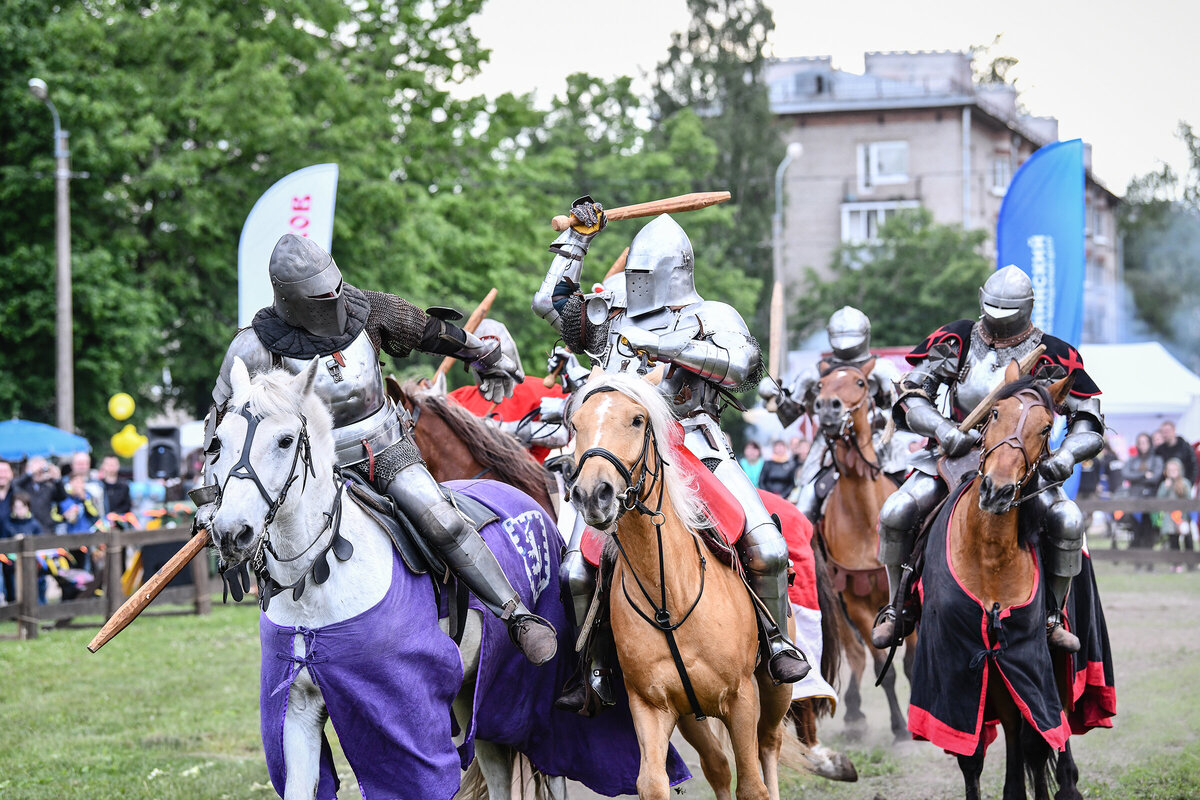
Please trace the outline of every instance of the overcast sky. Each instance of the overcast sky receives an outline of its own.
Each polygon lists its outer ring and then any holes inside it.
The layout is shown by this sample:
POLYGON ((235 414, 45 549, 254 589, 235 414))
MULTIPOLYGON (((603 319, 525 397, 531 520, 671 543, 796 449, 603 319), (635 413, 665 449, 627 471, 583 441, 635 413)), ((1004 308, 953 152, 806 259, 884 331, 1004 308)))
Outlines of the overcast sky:
MULTIPOLYGON (((1093 145, 1093 173, 1120 195, 1130 177, 1148 172, 1164 161, 1179 169, 1186 167, 1186 150, 1174 135, 1179 119, 1200 127, 1200 4, 1190 0, 1086 0, 1006 0, 989 4, 956 0, 860 0, 853 2, 778 0, 773 5, 776 23, 771 54, 780 57, 831 55, 837 68, 861 73, 863 52, 895 50, 962 50, 1003 37, 991 52, 1020 59, 1012 73, 1031 113, 1059 118, 1061 139, 1080 137, 1093 145)), ((542 103, 565 88, 565 75, 582 70, 605 77, 646 75, 665 54, 671 32, 687 27, 685 0, 600 0, 596 2, 561 3, 542 0, 490 0, 472 26, 492 55, 481 76, 462 89, 471 93, 536 92, 542 103)))

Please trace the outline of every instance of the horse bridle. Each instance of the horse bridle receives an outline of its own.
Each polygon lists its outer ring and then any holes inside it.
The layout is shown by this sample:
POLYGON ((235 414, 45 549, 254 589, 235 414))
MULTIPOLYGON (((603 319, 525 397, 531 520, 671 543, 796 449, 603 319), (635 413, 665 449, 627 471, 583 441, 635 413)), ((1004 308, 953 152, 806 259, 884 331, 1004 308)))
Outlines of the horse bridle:
MULTIPOLYGON (((587 460, 596 456, 611 463, 627 484, 620 497, 618 520, 628 511, 634 510, 651 517, 656 530, 659 570, 660 604, 653 599, 633 567, 616 531, 610 533, 628 570, 655 615, 651 618, 630 597, 622 575, 622 591, 628 604, 642 619, 665 635, 668 646, 693 714, 699 722, 705 719, 673 633, 687 621, 699 603, 704 591, 707 560, 700 548, 698 536, 693 532, 693 541, 700 563, 701 580, 697 595, 689 608, 677 622, 673 622, 667 605, 664 550, 662 528, 666 521, 662 509, 665 491, 665 467, 670 465, 661 456, 651 420, 647 419, 641 451, 635 461, 627 466, 609 449, 598 447, 589 448, 582 454, 569 478, 569 485, 574 484, 587 460), (645 503, 658 490, 657 506, 653 510, 645 503), (655 468, 650 468, 648 458, 653 453, 655 468), (640 475, 635 483, 632 474, 640 468, 640 475), (648 473, 651 477, 650 485, 645 486, 648 473)), ((606 392, 620 392, 616 387, 602 386, 588 393, 580 402, 580 406, 594 395, 606 392)))
MULTIPOLYGON (((1043 438, 1041 449, 1035 458, 1031 459, 1021 436, 1030 413, 1036 407, 1047 407, 1041 395, 1036 390, 1025 388, 1010 396, 1017 399, 1027 399, 1031 401, 1028 405, 1022 403, 1022 409, 1014 431, 1000 441, 982 452, 980 462, 980 475, 985 472, 987 457, 1004 445, 1020 451, 1024 461, 1024 471, 1014 498, 1013 507, 1062 482, 1055 482, 1032 494, 1022 497, 1022 491, 1035 474, 1037 465, 1048 452, 1049 436, 1043 438)), ((984 428, 985 435, 996 412, 993 408, 993 412, 984 428)), ((1053 408, 1050 415, 1053 419, 1053 408)))
MULTIPOLYGON (((851 365, 841 365, 830 370, 830 372, 840 369, 853 370, 859 374, 860 378, 864 383, 863 396, 852 406, 846 406, 843 410, 839 427, 836 436, 837 440, 847 442, 857 453, 859 457, 871 470, 872 479, 876 478, 882 471, 881 464, 867 459, 859 442, 853 420, 853 414, 866 404, 873 403, 872 393, 866 375, 858 368, 851 365)), ((836 455, 833 447, 829 447, 828 452, 836 464, 836 455)))

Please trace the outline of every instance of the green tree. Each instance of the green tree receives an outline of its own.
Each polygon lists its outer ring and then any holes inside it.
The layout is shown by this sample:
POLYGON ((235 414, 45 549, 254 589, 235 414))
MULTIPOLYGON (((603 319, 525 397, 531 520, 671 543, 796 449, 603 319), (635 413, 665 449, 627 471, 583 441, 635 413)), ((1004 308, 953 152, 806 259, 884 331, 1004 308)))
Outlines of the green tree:
POLYGON ((798 303, 796 318, 811 321, 805 335, 822 327, 834 311, 846 304, 858 308, 873 320, 872 344, 878 346, 912 346, 937 327, 952 320, 978 316, 978 289, 993 270, 993 264, 979 252, 987 236, 983 230, 964 231, 961 227, 936 223, 927 209, 899 211, 881 226, 877 240, 865 243, 841 245, 832 258, 832 276, 823 282, 813 270, 808 270, 809 293, 798 303))
POLYGON ((654 100, 658 118, 664 122, 680 112, 699 115, 705 132, 717 146, 717 161, 711 173, 695 172, 698 179, 708 180, 707 189, 729 189, 733 195, 734 222, 722 249, 723 264, 760 280, 760 291, 753 316, 743 307, 747 320, 759 331, 766 331, 768 307, 766 292, 772 267, 771 220, 774 208, 774 172, 785 151, 771 110, 764 74, 766 64, 765 47, 774 25, 771 11, 762 0, 687 0, 691 18, 688 29, 674 34, 666 58, 657 66, 654 100))
POLYGON ((1158 170, 1131 180, 1119 211, 1118 223, 1122 239, 1126 283, 1131 291, 1137 313, 1147 326, 1184 360, 1194 367, 1200 367, 1200 316, 1197 311, 1200 306, 1200 141, 1190 125, 1181 122, 1177 133, 1189 150, 1188 169, 1181 175, 1165 164, 1158 170))

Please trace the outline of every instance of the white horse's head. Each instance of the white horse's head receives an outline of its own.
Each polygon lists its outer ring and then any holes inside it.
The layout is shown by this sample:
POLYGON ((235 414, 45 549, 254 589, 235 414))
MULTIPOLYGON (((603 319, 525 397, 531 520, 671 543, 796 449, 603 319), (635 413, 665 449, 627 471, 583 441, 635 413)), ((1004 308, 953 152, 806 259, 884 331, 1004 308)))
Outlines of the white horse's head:
POLYGON ((312 391, 318 362, 314 359, 298 376, 281 369, 259 374, 251 379, 242 360, 236 357, 231 372, 232 393, 206 456, 209 480, 221 488, 215 509, 205 522, 227 568, 250 560, 264 543, 269 524, 274 529, 287 529, 307 491, 329 480, 334 464, 332 420, 325 402, 312 391))

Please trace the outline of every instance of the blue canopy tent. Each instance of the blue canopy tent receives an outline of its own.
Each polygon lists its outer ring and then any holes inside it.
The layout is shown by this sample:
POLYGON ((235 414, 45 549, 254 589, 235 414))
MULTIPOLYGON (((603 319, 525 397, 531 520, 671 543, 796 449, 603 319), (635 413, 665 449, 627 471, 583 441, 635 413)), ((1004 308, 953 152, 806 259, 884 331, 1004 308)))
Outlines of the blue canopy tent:
POLYGON ((68 456, 76 452, 91 450, 88 441, 82 437, 46 424, 17 419, 0 422, 0 458, 9 461, 22 461, 34 456, 68 456))

